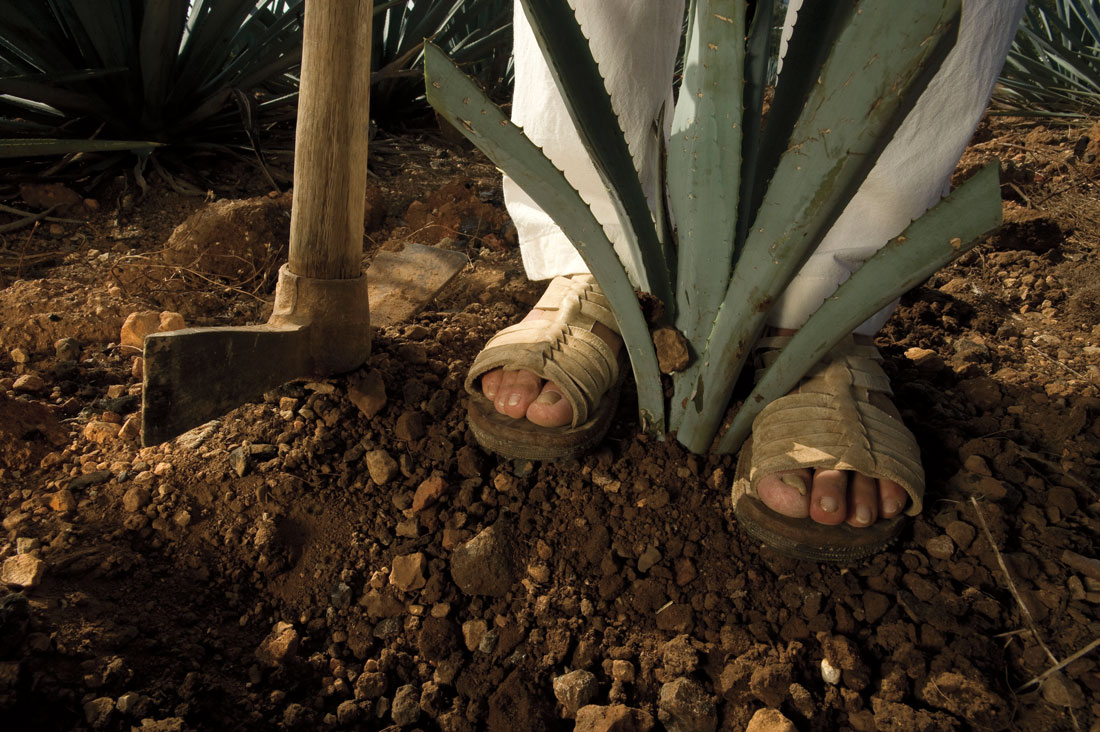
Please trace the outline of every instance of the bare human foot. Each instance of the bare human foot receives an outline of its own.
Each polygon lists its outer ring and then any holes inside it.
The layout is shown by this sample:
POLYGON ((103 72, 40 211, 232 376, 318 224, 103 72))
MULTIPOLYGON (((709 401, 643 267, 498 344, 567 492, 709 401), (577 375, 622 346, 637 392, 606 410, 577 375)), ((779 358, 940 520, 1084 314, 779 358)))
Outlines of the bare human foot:
MULTIPOLYGON (((845 523, 856 528, 871 526, 878 518, 888 519, 897 516, 904 510, 910 498, 904 488, 894 481, 873 478, 849 471, 804 469, 779 472, 762 477, 757 485, 757 495, 768 507, 780 514, 793 518, 810 518, 819 524, 834 525, 845 523)), ((857 343, 872 344, 869 337, 856 336, 857 343)), ((795 330, 777 329, 776 335, 792 335, 795 330)))
MULTIPOLYGON (((481 376, 481 389, 485 397, 493 401, 496 411, 515 419, 524 418, 537 425, 545 427, 555 427, 570 424, 573 417, 572 407, 562 396, 558 385, 544 380, 530 370, 514 370, 496 369, 481 376)), ((595 322, 591 331, 608 343, 614 355, 618 354, 622 341, 616 333, 601 323, 595 322)), ((525 317, 524 321, 535 319, 556 319, 557 312, 534 309, 525 317)))

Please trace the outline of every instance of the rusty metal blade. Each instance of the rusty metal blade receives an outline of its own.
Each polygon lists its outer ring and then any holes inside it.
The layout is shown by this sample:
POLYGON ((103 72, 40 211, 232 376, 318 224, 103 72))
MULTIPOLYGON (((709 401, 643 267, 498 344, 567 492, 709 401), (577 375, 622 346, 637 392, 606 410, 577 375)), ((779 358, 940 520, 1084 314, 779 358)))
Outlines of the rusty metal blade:
POLYGON ((142 444, 146 446, 158 444, 219 416, 281 384, 308 375, 308 326, 283 326, 257 325, 239 327, 193 328, 151 335, 145 339, 142 420, 142 444))
POLYGON ((469 260, 467 256, 461 252, 416 244, 407 244, 401 252, 380 251, 375 255, 367 271, 371 326, 381 328, 408 320, 426 306, 461 270, 469 260))

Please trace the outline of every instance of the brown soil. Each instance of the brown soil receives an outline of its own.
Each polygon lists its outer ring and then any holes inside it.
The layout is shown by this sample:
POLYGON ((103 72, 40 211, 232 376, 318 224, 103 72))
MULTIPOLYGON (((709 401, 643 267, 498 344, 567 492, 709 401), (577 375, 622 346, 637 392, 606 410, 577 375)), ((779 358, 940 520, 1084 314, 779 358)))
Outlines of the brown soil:
MULTIPOLYGON (((175 310, 196 327, 261 321, 270 309, 273 264, 283 255, 286 207, 251 171, 227 170, 214 179, 206 202, 155 185, 141 198, 117 182, 82 205, 70 196, 68 219, 0 235, 0 564, 45 569, 35 587, 0 589, 0 714, 6 729, 209 730, 317 729, 538 730, 577 729, 743 730, 759 709, 754 729, 833 730, 1100 730, 1100 651, 1086 651, 1099 637, 1100 269, 1100 126, 994 119, 980 129, 959 173, 1001 156, 1006 226, 989 241, 909 294, 879 339, 902 411, 921 442, 929 484, 926 508, 893 549, 858 567, 840 568, 787 560, 754 544, 732 520, 728 496, 733 457, 700 457, 640 436, 628 398, 608 439, 592 455, 571 464, 511 463, 480 452, 466 427, 461 382, 474 354, 494 331, 520 317, 540 292, 524 279, 494 168, 471 152, 405 139, 402 152, 375 156, 366 255, 413 240, 463 250, 472 264, 416 321, 376 332, 370 363, 352 377, 288 385, 170 443, 142 449, 132 435, 141 386, 133 355, 118 345, 123 319, 132 311, 175 310)), ((22 207, 67 193, 24 189, 22 207)))

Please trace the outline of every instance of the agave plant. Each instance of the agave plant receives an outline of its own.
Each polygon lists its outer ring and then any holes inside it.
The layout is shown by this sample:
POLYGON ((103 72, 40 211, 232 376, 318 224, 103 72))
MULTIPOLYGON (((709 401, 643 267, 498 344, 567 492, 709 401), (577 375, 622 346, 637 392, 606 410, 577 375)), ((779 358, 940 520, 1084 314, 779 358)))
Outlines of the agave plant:
POLYGON ((442 48, 484 85, 491 96, 495 96, 510 82, 512 0, 391 0, 376 4, 372 48, 374 76, 372 80, 372 115, 383 127, 397 123, 407 124, 431 110, 424 96, 423 77, 424 44, 426 39, 442 48))
POLYGON ((0 132, 25 138, 5 141, 0 156, 19 156, 70 151, 115 153, 118 149, 147 150, 159 144, 198 145, 229 140, 260 114, 286 107, 297 87, 290 73, 300 62, 301 0, 107 0, 93 4, 79 0, 14 0, 0 15, 0 60, 5 74, 0 79, 0 132), (53 138, 50 143, 25 137, 53 138))
POLYGON ((1049 3, 1031 2, 1028 7, 1003 69, 995 99, 1002 106, 1016 113, 1067 114, 1095 114, 1100 107, 1100 0, 1054 0, 1049 3))
POLYGON ((732 428, 718 435, 750 348, 761 331, 769 308, 847 204, 953 44, 960 11, 960 0, 891 4, 862 0, 850 3, 807 3, 800 14, 767 115, 761 104, 771 50, 773 3, 759 1, 750 26, 745 0, 694 0, 689 7, 682 80, 665 157, 666 198, 651 212, 592 54, 571 10, 563 3, 521 0, 588 153, 607 186, 629 239, 641 254, 650 289, 664 304, 665 317, 686 337, 696 358, 687 369, 673 375, 673 398, 666 404, 654 347, 631 280, 592 212, 553 164, 439 49, 429 47, 426 67, 428 100, 526 191, 569 235, 612 304, 636 378, 641 425, 656 434, 674 430, 678 440, 694 452, 737 450, 756 412, 792 387, 820 357, 870 315, 974 244, 1001 219, 995 166, 975 176, 868 261, 800 330, 736 412, 732 428))
MULTIPOLYGON (((133 152, 145 153, 158 146, 184 147, 187 152, 210 145, 255 147, 260 130, 295 113, 301 45, 302 0, 21 0, 11 0, 0 15, 0 138, 0 158, 83 153, 102 153, 101 169, 117 163, 133 152)), ((435 40, 491 88, 507 80, 511 48, 510 0, 391 0, 374 5, 373 112, 390 123, 426 113, 421 65, 425 37, 435 40)))

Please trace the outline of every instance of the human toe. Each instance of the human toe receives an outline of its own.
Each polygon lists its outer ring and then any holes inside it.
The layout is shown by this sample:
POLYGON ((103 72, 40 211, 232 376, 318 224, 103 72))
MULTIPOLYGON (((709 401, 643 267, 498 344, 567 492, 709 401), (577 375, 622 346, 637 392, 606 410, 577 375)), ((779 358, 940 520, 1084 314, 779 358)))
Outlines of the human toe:
POLYGON ((809 516, 809 498, 812 473, 806 469, 779 472, 761 477, 756 490, 761 501, 771 509, 784 516, 799 519, 809 516))
POLYGON ((495 408, 500 413, 516 419, 522 418, 533 400, 538 396, 542 383, 541 379, 534 373, 526 370, 512 371, 505 370, 495 400, 495 408))
POLYGON ((847 523, 853 527, 860 528, 869 526, 877 520, 879 511, 879 494, 876 480, 867 476, 859 474, 852 474, 849 486, 847 523))
POLYGON ((495 401, 500 388, 504 373, 504 369, 495 369, 481 376, 481 390, 485 397, 491 400, 495 401))
POLYGON ((559 387, 551 382, 545 382, 539 394, 531 403, 526 412, 526 417, 530 422, 543 427, 556 427, 570 424, 573 417, 572 407, 564 397, 559 387))
POLYGON ((901 513, 905 508, 909 499, 907 491, 899 484, 891 480, 881 479, 878 482, 879 504, 881 508, 881 517, 886 518, 891 518, 901 513))
POLYGON ((810 517, 815 521, 822 524, 833 525, 843 523, 847 517, 847 475, 844 471, 834 470, 818 470, 814 473, 810 504, 810 517))

